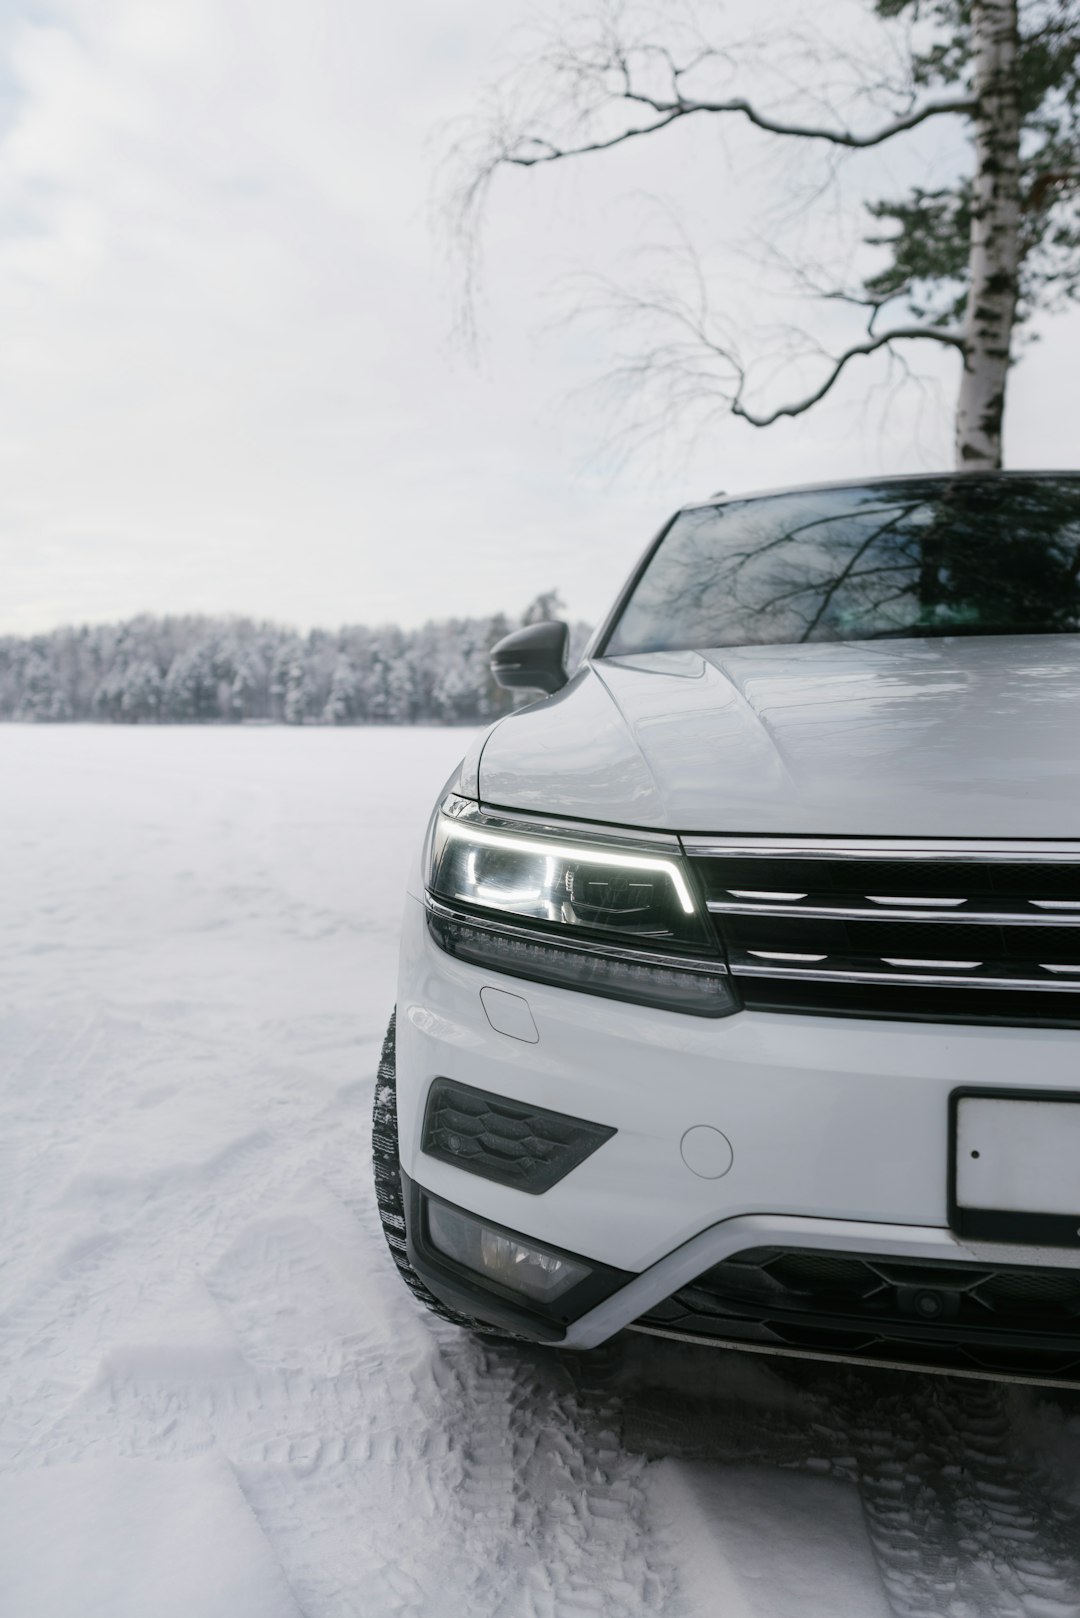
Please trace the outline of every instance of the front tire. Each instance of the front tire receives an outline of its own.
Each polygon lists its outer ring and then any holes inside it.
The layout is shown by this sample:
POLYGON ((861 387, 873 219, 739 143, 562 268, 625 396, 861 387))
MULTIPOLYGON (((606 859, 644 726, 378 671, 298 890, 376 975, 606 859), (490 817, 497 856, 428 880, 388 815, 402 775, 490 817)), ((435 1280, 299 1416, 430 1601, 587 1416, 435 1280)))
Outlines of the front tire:
POLYGON ((410 1264, 407 1251, 405 1214, 401 1183, 396 1094, 396 1011, 391 1015, 377 1070, 372 1125, 372 1161, 377 1204, 383 1231, 391 1255, 403 1282, 428 1311, 443 1319, 491 1338, 511 1341, 510 1335, 450 1308, 433 1295, 410 1264))

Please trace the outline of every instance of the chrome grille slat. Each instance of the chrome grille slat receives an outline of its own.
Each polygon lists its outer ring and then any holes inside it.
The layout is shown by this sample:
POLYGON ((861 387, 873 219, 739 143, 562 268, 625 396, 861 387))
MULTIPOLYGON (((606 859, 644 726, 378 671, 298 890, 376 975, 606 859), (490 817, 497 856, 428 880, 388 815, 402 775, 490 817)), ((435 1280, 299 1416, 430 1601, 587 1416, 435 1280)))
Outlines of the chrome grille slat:
POLYGON ((729 964, 750 1009, 819 1010, 826 1014, 941 1017, 954 1021, 1012 1021, 1080 1025, 1080 842, 1041 845, 837 840, 833 843, 796 839, 684 839, 729 964))
POLYGON ((835 958, 828 964, 799 966, 750 959, 742 960, 736 957, 729 962, 732 975, 740 977, 790 978, 821 982, 871 983, 885 985, 962 986, 966 989, 1001 989, 1063 993, 1080 991, 1080 976, 1075 984, 1058 977, 1039 979, 994 970, 988 975, 966 972, 962 975, 948 972, 944 961, 940 972, 888 969, 884 960, 876 970, 863 961, 857 963, 835 958))
POLYGON ((900 907, 907 909, 923 907, 935 909, 946 909, 959 906, 968 902, 965 897, 954 898, 950 897, 919 897, 889 896, 869 894, 865 896, 870 904, 883 908, 900 907))
POLYGON ((985 964, 981 961, 947 960, 918 958, 884 957, 884 963, 891 968, 929 968, 945 970, 958 970, 971 971, 985 964))
POLYGON ((1035 844, 1013 841, 976 841, 960 843, 944 839, 853 839, 816 840, 778 837, 767 839, 740 837, 720 838, 704 836, 683 836, 680 842, 692 857, 716 858, 726 855, 749 859, 769 859, 788 858, 831 860, 842 859, 944 861, 960 861, 1045 864, 1057 860, 1075 863, 1080 859, 1080 845, 1066 840, 1035 844))
POLYGON ((869 908, 855 904, 838 906, 815 903, 790 904, 708 900, 707 909, 715 915, 749 916, 767 915, 773 917, 874 921, 925 922, 937 924, 984 924, 988 925, 1080 928, 1080 902, 1074 914, 1061 908, 1042 912, 997 910, 927 911, 905 908, 886 909, 877 905, 869 908))
POLYGON ((748 954, 756 958, 768 960, 774 960, 794 962, 798 961, 811 963, 824 961, 828 958, 824 955, 817 955, 794 952, 764 951, 749 951, 748 954))
POLYGON ((761 890, 739 890, 730 890, 734 898, 757 902, 778 903, 802 901, 809 897, 807 893, 781 891, 761 890))

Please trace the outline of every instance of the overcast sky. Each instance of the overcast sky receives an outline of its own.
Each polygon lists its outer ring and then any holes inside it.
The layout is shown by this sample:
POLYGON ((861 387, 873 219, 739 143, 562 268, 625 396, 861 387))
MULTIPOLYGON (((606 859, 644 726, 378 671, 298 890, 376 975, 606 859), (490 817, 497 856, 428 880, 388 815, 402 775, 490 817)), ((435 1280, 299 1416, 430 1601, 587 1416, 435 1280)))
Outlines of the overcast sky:
MULTIPOLYGON (((764 435, 730 422, 684 453, 641 454, 620 465, 606 444, 602 402, 581 390, 604 368, 605 342, 596 332, 560 325, 560 278, 585 268, 620 274, 635 246, 659 233, 658 198, 695 234, 741 321, 774 321, 778 309, 746 249, 789 205, 790 158, 753 133, 720 139, 702 125, 577 166, 505 175, 492 198, 478 368, 449 341, 454 271, 429 226, 428 199, 444 121, 465 114, 507 55, 506 32, 532 12, 519 0, 418 0, 396 7, 367 0, 75 0, 49 5, 6 0, 0 19, 0 631, 19 632, 147 612, 244 612, 308 626, 520 609, 539 591, 557 585, 574 615, 595 618, 665 512, 688 497, 822 477, 948 465, 953 356, 918 356, 929 385, 892 401, 880 370, 856 369, 829 408, 764 435)), ((1080 317, 1050 324, 1013 378, 1008 423, 1010 465, 1075 465, 1080 317)), ((888 182, 948 164, 947 139, 880 162, 888 182)), ((753 9, 741 0, 723 14, 738 23, 753 9)))

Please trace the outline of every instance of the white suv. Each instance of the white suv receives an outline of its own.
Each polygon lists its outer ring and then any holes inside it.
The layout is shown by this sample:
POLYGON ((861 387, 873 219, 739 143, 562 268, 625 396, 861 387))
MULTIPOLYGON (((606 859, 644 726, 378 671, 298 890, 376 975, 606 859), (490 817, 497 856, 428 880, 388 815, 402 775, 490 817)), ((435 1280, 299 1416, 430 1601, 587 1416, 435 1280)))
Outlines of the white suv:
POLYGON ((1027 473, 890 479, 716 500, 683 509, 657 538, 569 679, 564 625, 537 624, 499 643, 492 665, 501 683, 549 693, 496 723, 471 749, 438 803, 406 903, 398 1003, 378 1075, 373 1154, 383 1224, 403 1277, 433 1309, 481 1329, 585 1349, 627 1328, 708 1343, 1075 1382, 1080 1363, 1080 474, 1027 473))

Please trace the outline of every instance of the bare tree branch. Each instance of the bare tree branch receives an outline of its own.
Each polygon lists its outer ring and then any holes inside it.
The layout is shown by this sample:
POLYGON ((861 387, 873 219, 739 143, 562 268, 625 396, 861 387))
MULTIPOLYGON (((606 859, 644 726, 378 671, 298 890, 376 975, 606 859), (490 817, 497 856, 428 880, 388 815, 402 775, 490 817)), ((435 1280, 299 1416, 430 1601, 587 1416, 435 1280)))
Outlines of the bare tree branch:
MULTIPOLYGON (((894 320, 876 331, 885 300, 863 299, 837 288, 837 302, 862 309, 865 324, 860 335, 838 351, 811 340, 803 330, 782 328, 772 333, 771 349, 787 365, 795 358, 825 373, 821 382, 808 387, 804 396, 770 410, 750 405, 750 376, 737 335, 718 317, 702 264, 690 241, 684 237, 681 248, 654 249, 649 256, 660 261, 660 272, 634 287, 595 275, 568 279, 574 301, 567 320, 597 318, 616 338, 621 353, 601 381, 606 393, 622 402, 617 413, 625 419, 617 437, 632 446, 665 434, 677 421, 706 423, 719 415, 735 415, 756 428, 808 412, 833 389, 851 360, 883 351, 893 360, 911 342, 929 342, 965 353, 962 334, 948 327, 894 320)), ((758 365, 752 392, 760 397, 762 379, 758 365)), ((814 286, 815 295, 827 297, 830 290, 814 286)), ((764 390, 775 394, 775 379, 764 390)))
MULTIPOLYGON (((538 147, 534 152, 508 150, 497 156, 494 163, 528 167, 605 150, 642 136, 654 133, 685 117, 700 113, 715 114, 740 114, 756 127, 771 133, 806 140, 819 140, 851 149, 865 149, 879 145, 935 117, 947 114, 972 114, 977 110, 978 102, 970 96, 933 101, 869 133, 859 134, 849 130, 783 122, 759 111, 742 97, 722 101, 691 100, 680 96, 673 100, 664 100, 633 90, 628 86, 621 91, 621 99, 649 107, 659 115, 653 121, 628 128, 608 138, 571 146, 560 147, 538 137, 522 136, 523 145, 538 147)), ((625 60, 616 64, 623 74, 627 71, 625 60)))
POLYGON ((930 340, 955 348, 963 354, 965 350, 964 339, 959 334, 930 327, 909 326, 893 328, 860 344, 853 345, 835 359, 830 373, 821 386, 798 402, 779 407, 764 415, 747 409, 741 402, 742 383, 731 405, 731 412, 756 427, 766 427, 783 417, 792 417, 804 413, 817 404, 832 388, 851 359, 872 354, 898 341, 917 340, 930 340))
POLYGON ((673 111, 651 123, 639 126, 634 126, 607 139, 587 143, 574 147, 559 147, 538 137, 528 136, 520 137, 523 144, 540 148, 531 154, 508 151, 496 157, 492 166, 509 165, 529 167, 562 159, 606 150, 632 139, 655 132, 667 126, 683 115, 680 111, 673 111))

